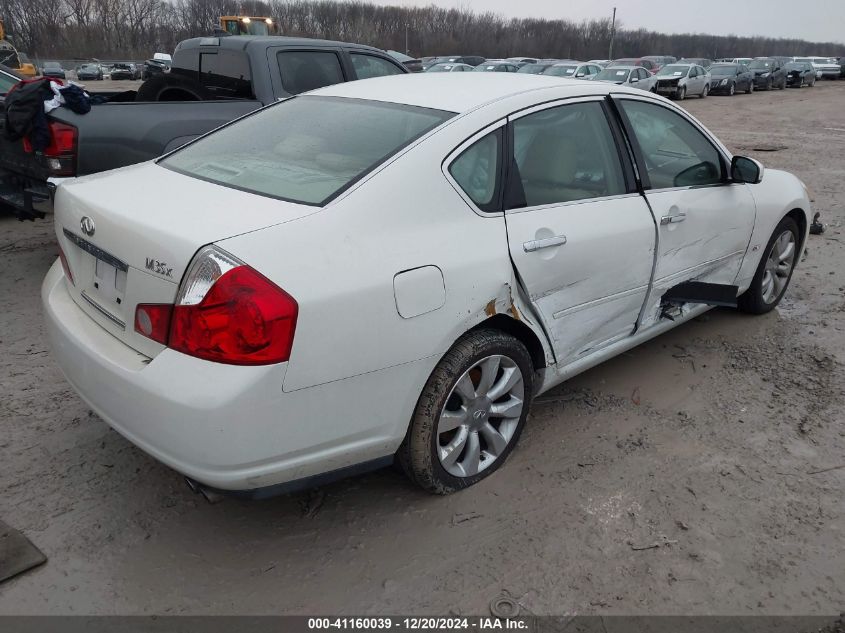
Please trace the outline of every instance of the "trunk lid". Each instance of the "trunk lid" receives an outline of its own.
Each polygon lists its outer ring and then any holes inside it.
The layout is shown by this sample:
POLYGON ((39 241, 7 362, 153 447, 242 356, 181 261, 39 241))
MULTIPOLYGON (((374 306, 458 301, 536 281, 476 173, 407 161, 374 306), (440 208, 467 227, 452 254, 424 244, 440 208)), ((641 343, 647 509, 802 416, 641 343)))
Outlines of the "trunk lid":
POLYGON ((220 240, 296 219, 317 212, 320 208, 263 197, 182 175, 150 162, 63 183, 56 192, 55 222, 57 236, 75 282, 67 287, 77 305, 110 333, 137 351, 152 358, 164 347, 134 331, 134 314, 138 303, 173 303, 180 281, 196 251, 203 246, 220 240))

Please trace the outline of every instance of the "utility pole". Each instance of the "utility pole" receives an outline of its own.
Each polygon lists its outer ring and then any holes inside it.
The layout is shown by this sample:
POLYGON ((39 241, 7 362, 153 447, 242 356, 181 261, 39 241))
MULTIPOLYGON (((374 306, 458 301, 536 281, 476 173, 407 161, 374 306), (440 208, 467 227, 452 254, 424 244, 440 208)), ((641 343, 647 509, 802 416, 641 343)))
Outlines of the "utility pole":
POLYGON ((408 55, 410 54, 409 45, 409 25, 406 21, 405 28, 405 54, 408 55))
POLYGON ((615 6, 613 9, 611 31, 608 58, 609 60, 613 60, 613 46, 615 34, 615 21, 617 8, 615 6))

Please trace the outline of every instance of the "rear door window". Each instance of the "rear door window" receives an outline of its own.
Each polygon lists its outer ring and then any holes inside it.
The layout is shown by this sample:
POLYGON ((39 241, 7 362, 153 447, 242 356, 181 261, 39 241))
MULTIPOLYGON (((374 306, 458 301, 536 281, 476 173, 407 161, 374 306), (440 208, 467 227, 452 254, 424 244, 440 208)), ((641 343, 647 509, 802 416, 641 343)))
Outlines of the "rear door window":
POLYGON ((363 79, 400 74, 404 72, 395 64, 382 58, 367 54, 351 53, 350 57, 358 79, 363 79))
POLYGON ((340 59, 337 53, 332 51, 282 51, 277 54, 278 63, 281 74, 282 85, 285 91, 293 95, 344 82, 345 78, 342 69, 340 59))
POLYGON ((210 53, 203 52, 200 56, 200 80, 204 87, 219 97, 239 98, 250 99, 254 98, 252 87, 249 63, 247 56, 240 51, 231 51, 222 49, 218 52, 210 53))

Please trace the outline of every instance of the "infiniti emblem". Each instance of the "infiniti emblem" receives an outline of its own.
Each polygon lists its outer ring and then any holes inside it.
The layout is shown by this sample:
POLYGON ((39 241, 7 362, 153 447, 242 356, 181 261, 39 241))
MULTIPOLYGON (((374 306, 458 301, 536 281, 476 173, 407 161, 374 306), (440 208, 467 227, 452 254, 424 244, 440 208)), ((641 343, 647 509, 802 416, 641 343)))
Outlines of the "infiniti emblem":
POLYGON ((486 411, 480 410, 478 410, 473 413, 473 417, 474 419, 479 420, 487 416, 488 415, 486 411))
POLYGON ((88 236, 93 236, 95 232, 95 228, 93 220, 87 216, 83 216, 80 223, 80 226, 83 233, 88 236))

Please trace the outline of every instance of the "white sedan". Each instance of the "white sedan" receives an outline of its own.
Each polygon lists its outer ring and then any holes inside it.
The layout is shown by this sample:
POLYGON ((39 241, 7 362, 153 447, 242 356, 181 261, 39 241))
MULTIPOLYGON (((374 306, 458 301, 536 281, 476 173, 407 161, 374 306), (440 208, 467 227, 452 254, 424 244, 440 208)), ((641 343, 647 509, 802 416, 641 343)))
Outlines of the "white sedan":
POLYGON ((385 465, 397 458, 413 480, 431 492, 446 493, 467 487, 498 469, 517 443, 534 396, 719 304, 761 314, 779 304, 805 243, 811 210, 806 190, 795 176, 732 154, 690 114, 660 96, 609 84, 526 75, 442 73, 374 79, 331 86, 264 108, 158 160, 69 182, 57 190, 55 222, 61 256, 44 280, 42 293, 51 347, 68 380, 97 414, 136 445, 204 488, 262 496, 385 465))

